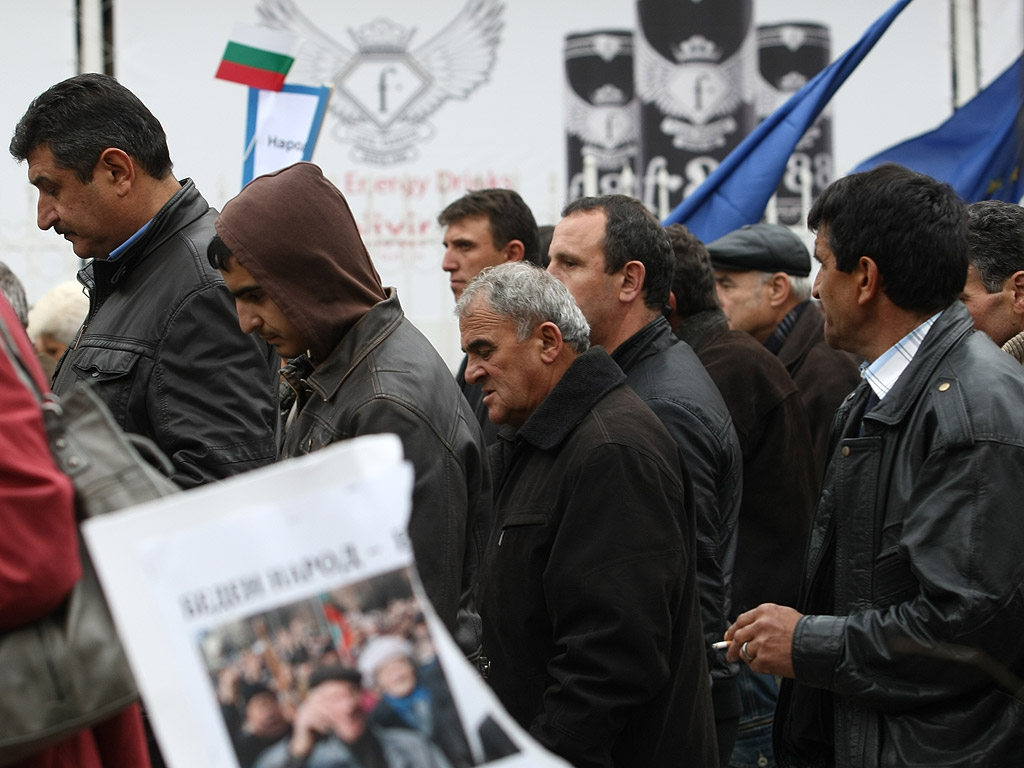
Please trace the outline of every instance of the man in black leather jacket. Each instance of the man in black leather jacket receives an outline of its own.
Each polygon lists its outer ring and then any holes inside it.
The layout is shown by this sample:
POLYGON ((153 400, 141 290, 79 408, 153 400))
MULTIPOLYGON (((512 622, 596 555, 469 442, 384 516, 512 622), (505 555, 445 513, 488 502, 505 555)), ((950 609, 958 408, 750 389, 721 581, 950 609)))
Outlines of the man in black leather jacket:
MULTIPOLYGON (((223 208, 209 253, 211 264, 219 267, 236 302, 239 324, 245 332, 261 336, 290 361, 284 375, 298 395, 286 425, 282 456, 286 459, 315 451, 339 440, 370 434, 395 433, 416 473, 409 533, 418 571, 432 604, 450 631, 456 632, 458 611, 469 593, 490 514, 490 476, 478 424, 450 372, 430 343, 405 316, 395 289, 383 287, 345 199, 314 164, 300 163, 254 180, 223 208)), ((464 651, 472 652, 475 638, 457 637, 464 651)))
POLYGON ((754 670, 785 676, 775 722, 775 753, 780 765, 892 766, 1015 765, 1024 747, 1024 701, 1019 693, 1024 667, 1024 518, 1015 480, 1024 474, 1024 429, 1020 417, 1024 380, 1020 366, 974 328, 971 317, 958 298, 967 273, 967 226, 964 206, 951 187, 892 164, 838 180, 821 195, 808 215, 821 267, 814 287, 825 313, 828 344, 862 355, 868 362, 863 381, 840 407, 832 434, 833 450, 811 535, 798 609, 766 604, 740 616, 728 633, 731 659, 744 659, 754 670))
POLYGON ((180 182, 173 176, 164 132, 156 118, 133 94, 110 77, 88 73, 54 85, 35 100, 17 126, 10 148, 15 159, 28 161, 29 180, 39 191, 37 226, 64 235, 80 258, 89 260, 78 276, 91 297, 88 318, 56 370, 53 389, 59 395, 69 392, 80 379, 90 382, 124 430, 150 437, 174 463, 174 481, 186 488, 270 463, 276 459, 278 356, 263 343, 240 333, 230 297, 219 275, 204 259, 216 215, 189 179, 180 182))
POLYGON ((721 763, 727 761, 736 737, 741 707, 736 680, 739 669, 711 646, 721 639, 731 620, 731 589, 742 488, 742 454, 730 412, 703 365, 689 345, 677 339, 663 312, 668 305, 675 258, 666 232, 640 202, 623 195, 579 199, 567 206, 553 236, 548 270, 568 286, 591 326, 591 343, 603 346, 627 376, 627 383, 656 414, 677 443, 694 490, 694 510, 677 510, 680 517, 696 514, 697 570, 704 633, 713 683, 712 690, 721 763))

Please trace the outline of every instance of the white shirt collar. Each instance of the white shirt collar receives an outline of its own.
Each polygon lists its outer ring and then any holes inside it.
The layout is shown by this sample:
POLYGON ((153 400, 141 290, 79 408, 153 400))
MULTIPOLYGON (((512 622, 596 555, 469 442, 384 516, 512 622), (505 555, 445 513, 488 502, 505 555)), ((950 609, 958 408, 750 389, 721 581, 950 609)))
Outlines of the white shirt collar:
POLYGON ((942 313, 942 310, 926 320, 897 342, 871 364, 863 364, 860 375, 865 378, 880 401, 885 397, 914 358, 928 332, 942 313))

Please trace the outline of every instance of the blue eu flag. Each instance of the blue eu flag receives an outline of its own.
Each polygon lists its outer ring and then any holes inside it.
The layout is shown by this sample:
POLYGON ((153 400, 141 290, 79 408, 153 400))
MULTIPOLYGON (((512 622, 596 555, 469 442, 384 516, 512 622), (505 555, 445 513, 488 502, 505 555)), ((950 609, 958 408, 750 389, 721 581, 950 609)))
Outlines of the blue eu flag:
POLYGON ((700 239, 708 243, 744 225, 758 222, 784 174, 787 162, 800 139, 842 84, 873 47, 892 22, 911 0, 899 0, 876 21, 855 45, 817 75, 765 120, 734 149, 711 175, 664 220, 665 225, 683 223, 700 239))
POLYGON ((956 111, 947 121, 934 130, 891 147, 860 164, 853 172, 865 171, 883 163, 891 162, 900 164, 950 184, 967 203, 990 199, 1018 203, 1024 195, 1024 180, 1021 175, 1022 153, 1022 137, 1018 131, 1022 105, 1022 57, 1018 60, 969 102, 956 111))

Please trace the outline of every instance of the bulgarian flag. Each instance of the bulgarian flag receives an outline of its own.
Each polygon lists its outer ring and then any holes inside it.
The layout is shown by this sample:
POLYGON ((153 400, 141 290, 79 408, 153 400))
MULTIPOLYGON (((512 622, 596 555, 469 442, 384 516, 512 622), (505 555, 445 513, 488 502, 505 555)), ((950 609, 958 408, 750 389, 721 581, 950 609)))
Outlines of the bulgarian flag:
POLYGON ((290 34, 254 25, 237 24, 227 45, 222 62, 216 74, 218 78, 240 83, 259 89, 277 91, 282 89, 287 74, 299 49, 301 41, 290 34))

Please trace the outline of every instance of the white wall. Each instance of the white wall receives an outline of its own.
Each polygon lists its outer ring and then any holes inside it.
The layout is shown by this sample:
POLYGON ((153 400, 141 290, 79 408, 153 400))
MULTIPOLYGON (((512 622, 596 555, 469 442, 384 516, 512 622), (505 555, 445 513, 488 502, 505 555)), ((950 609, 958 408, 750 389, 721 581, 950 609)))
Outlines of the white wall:
MULTIPOLYGON (((556 223, 562 200, 564 165, 562 46, 565 33, 633 26, 634 3, 629 0, 504 0, 504 27, 492 76, 465 101, 447 101, 429 119, 435 136, 419 144, 419 159, 382 168, 351 159, 349 146, 336 141, 337 120, 328 118, 314 159, 348 196, 385 283, 397 285, 408 312, 451 363, 459 358, 456 323, 450 317, 452 301, 441 266, 441 231, 432 223, 441 207, 469 188, 511 184, 521 192, 541 223, 556 223), (397 243, 388 232, 410 222, 421 230, 397 243), (411 182, 421 184, 419 195, 412 197, 390 190, 411 182)), ((192 176, 212 204, 219 207, 239 190, 247 88, 213 78, 234 22, 256 22, 256 0, 180 0, 158 3, 151 0, 115 0, 116 68, 118 77, 144 100, 165 125, 178 176, 192 176)), ((947 0, 915 0, 838 93, 832 104, 836 170, 842 173, 887 146, 936 126, 951 113, 949 12, 947 0)), ((12 126, 32 96, 73 71, 72 0, 40 0, 31 7, 46 23, 9 25, 2 54, 10 76, 2 106, 5 125, 12 126)), ((33 299, 47 286, 71 275, 77 262, 67 245, 53 234, 34 232, 34 208, 23 170, 8 161, 0 190, 0 248, 14 267, 27 276, 33 299)), ((417 30, 409 48, 422 44, 460 13, 466 0, 378 0, 371 4, 349 0, 296 0, 300 8, 328 35, 352 50, 355 46, 347 31, 382 16, 417 30)), ((757 0, 758 22, 815 21, 831 27, 834 58, 852 44, 890 4, 890 0, 757 0)), ((1024 42, 1024 11, 1019 0, 982 0, 983 79, 986 84, 1014 59, 1024 42)))
MULTIPOLYGON (((27 182, 27 166, 15 164, 7 150, 14 127, 32 99, 53 83, 76 73, 74 0, 36 0, 29 8, 19 3, 17 12, 7 14, 9 22, 0 33, 0 71, 4 72, 3 97, 0 101, 0 137, 3 141, 0 156, 0 259, 9 265, 25 285, 30 301, 34 301, 55 284, 73 277, 79 262, 66 242, 51 233, 40 232, 35 225, 35 193, 27 182)), ((16 5, 9 0, 5 4, 16 5)))

